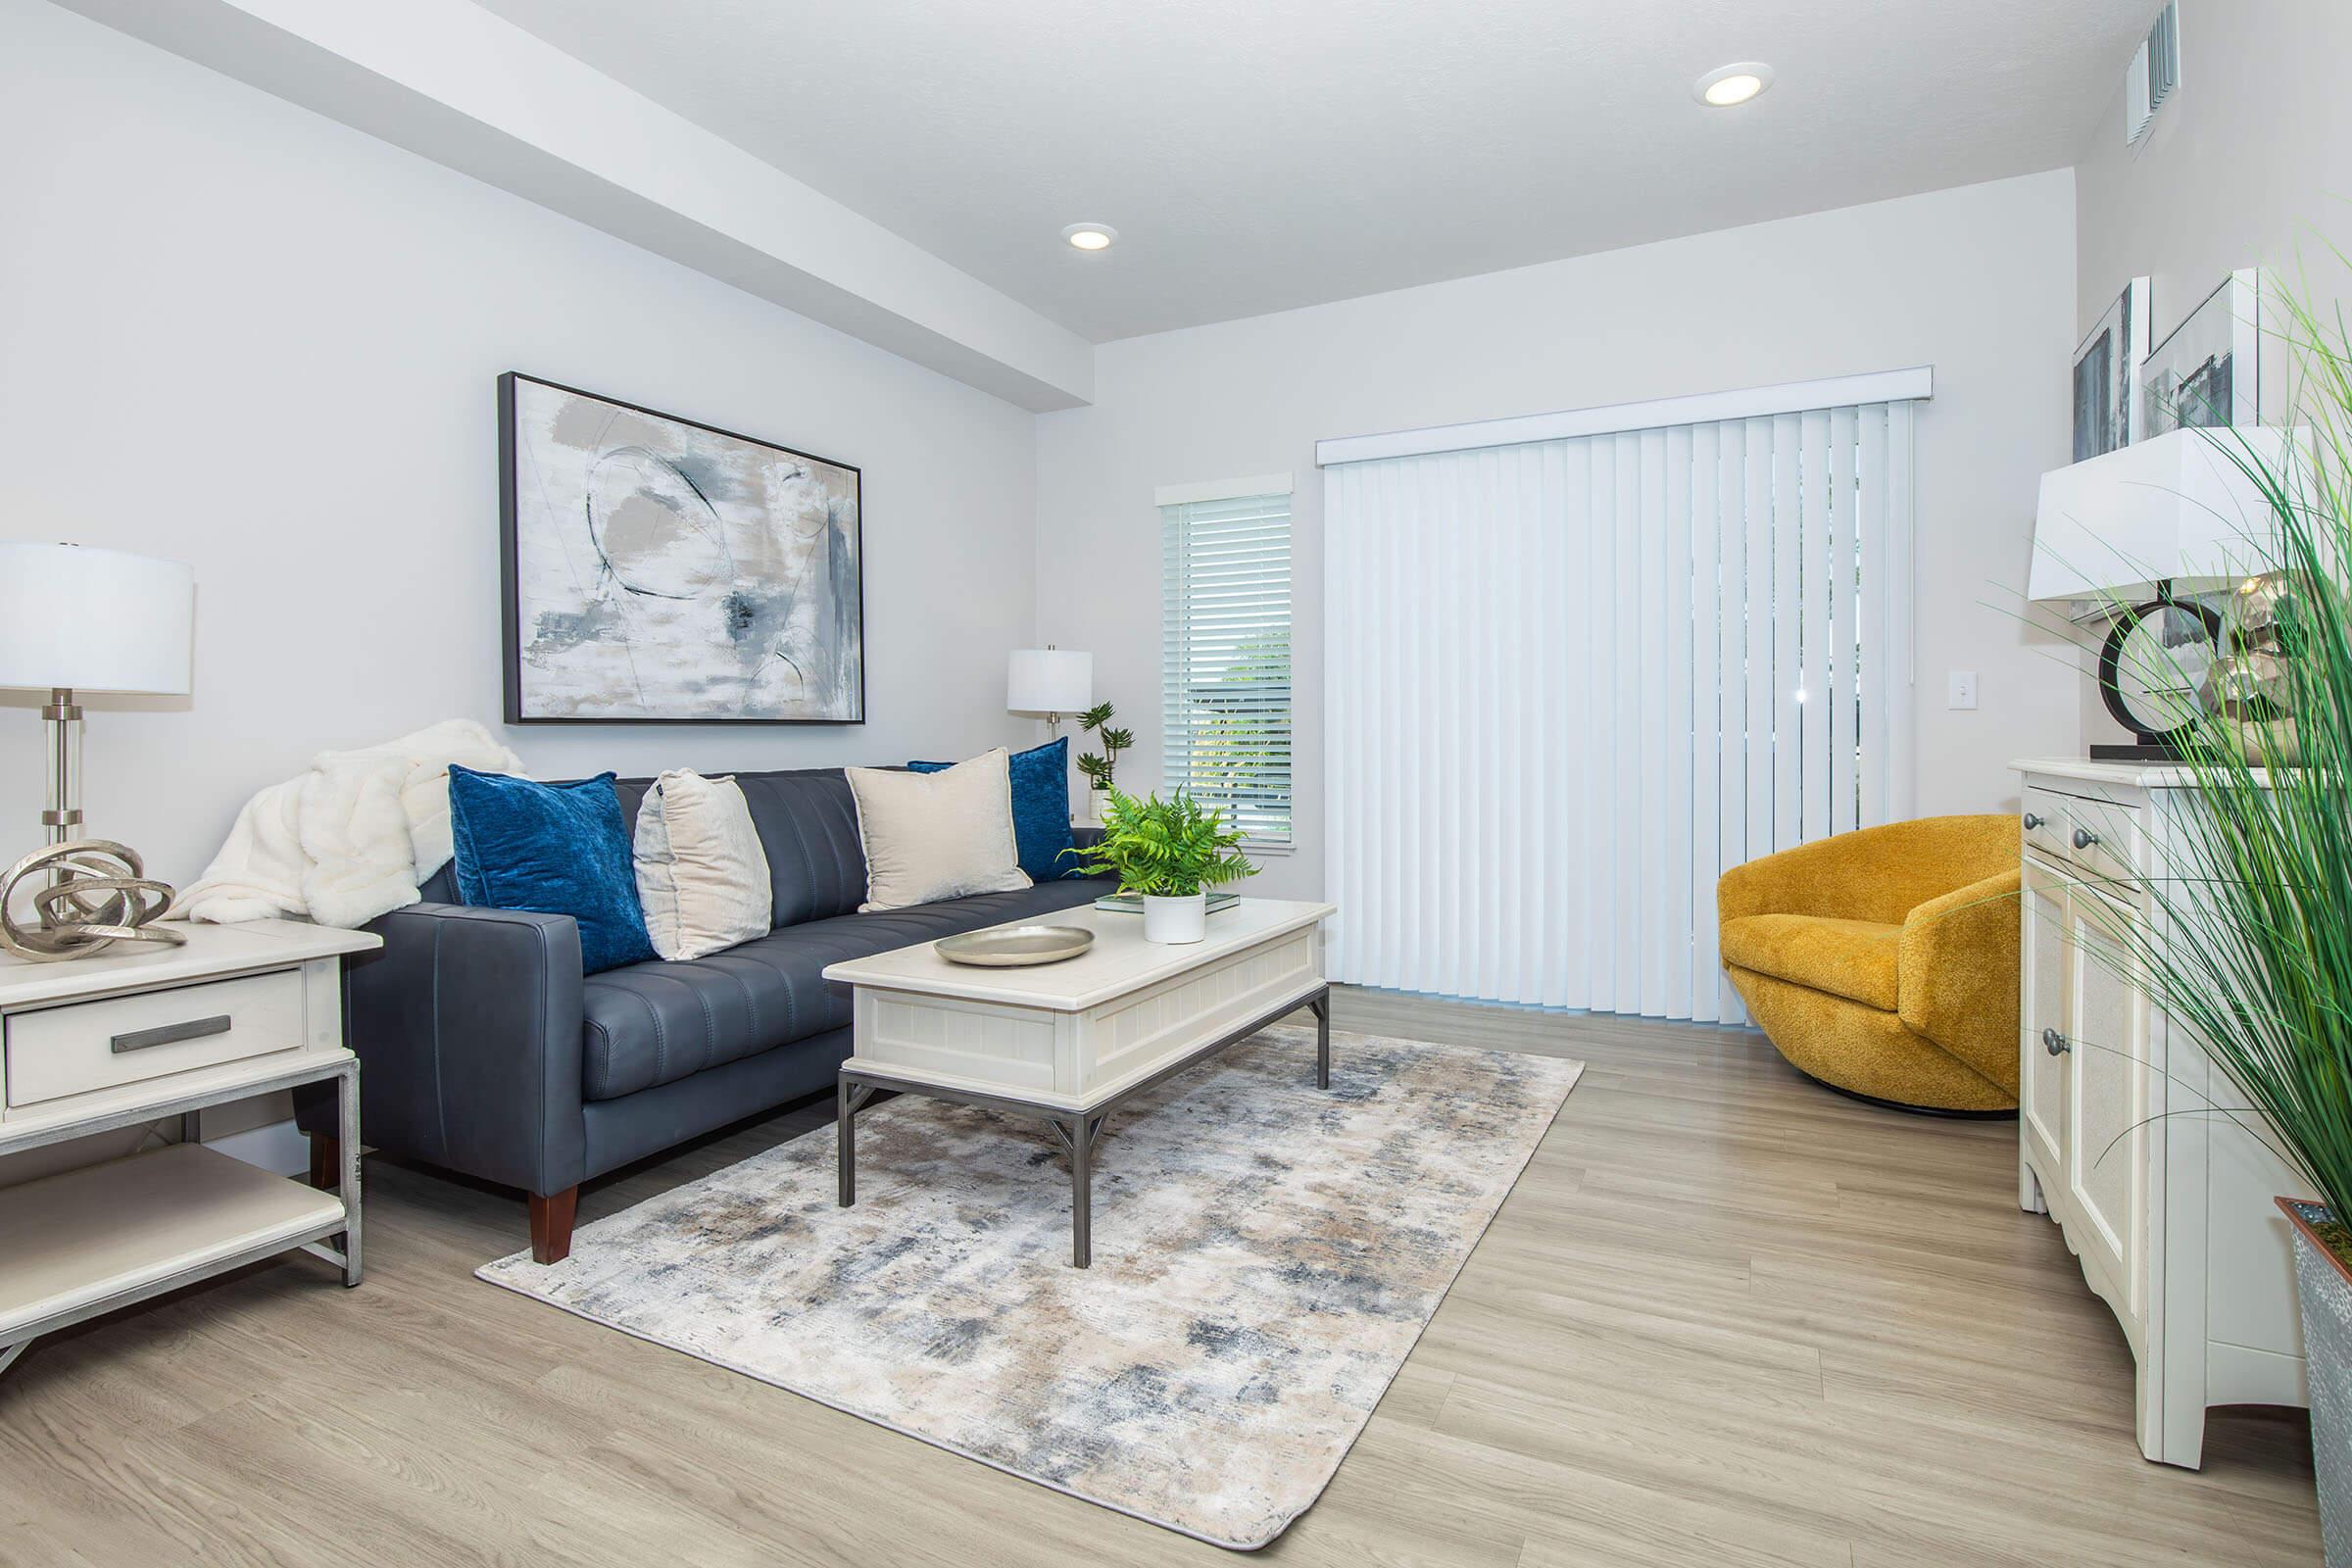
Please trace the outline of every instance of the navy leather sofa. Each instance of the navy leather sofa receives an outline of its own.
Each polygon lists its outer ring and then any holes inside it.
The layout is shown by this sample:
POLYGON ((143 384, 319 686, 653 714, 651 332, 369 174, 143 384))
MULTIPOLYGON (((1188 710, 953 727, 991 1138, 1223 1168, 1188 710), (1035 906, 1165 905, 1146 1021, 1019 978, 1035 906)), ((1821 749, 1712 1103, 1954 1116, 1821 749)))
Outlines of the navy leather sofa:
MULTIPOLYGON (((834 1086, 837 1066, 852 1052, 850 991, 820 978, 826 964, 1000 922, 1078 906, 1105 891, 1102 880, 1073 879, 878 913, 857 914, 867 881, 853 798, 841 769, 737 774, 766 855, 773 888, 773 928, 769 935, 695 961, 639 963, 582 978, 578 931, 572 918, 461 906, 447 867, 422 888, 424 899, 371 923, 385 947, 347 965, 347 1014, 351 1045, 361 1059, 362 1125, 368 1146, 526 1192, 534 1257, 548 1263, 567 1255, 579 1183, 708 1132, 834 1086)), ((331 1102, 297 1102, 298 1123, 312 1140, 314 1169, 335 1170, 331 1102)), ((616 788, 630 825, 650 780, 622 780, 616 788)))

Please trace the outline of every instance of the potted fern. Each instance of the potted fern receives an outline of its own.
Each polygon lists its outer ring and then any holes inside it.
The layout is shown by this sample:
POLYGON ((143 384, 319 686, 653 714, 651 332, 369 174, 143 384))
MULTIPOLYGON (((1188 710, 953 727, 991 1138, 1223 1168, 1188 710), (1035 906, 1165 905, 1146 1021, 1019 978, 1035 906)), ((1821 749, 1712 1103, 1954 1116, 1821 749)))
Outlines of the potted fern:
POLYGON ((2146 993, 2153 1004, 2195 1033, 2243 1100, 2194 1107, 2204 1113, 2260 1118, 2320 1200, 2278 1198, 2292 1226, 2313 1409, 2314 1453, 2328 1564, 2352 1564, 2352 606, 2345 597, 2345 564, 2352 560, 2352 337, 2291 299, 2282 330, 2298 362, 2293 418, 2308 425, 2308 441, 2257 442, 2225 427, 2203 432, 2260 493, 2266 511, 2247 542, 2248 589, 2274 595, 2262 693, 2217 689, 2177 743, 2186 783, 2179 847, 2143 879, 2150 919, 2102 921, 2087 955, 2146 993), (2149 936, 2170 925, 2170 943, 2149 936))
POLYGON ((1251 875, 1256 868, 1237 851, 1243 835, 1181 790, 1164 803, 1154 794, 1140 801, 1108 785, 1100 840, 1072 852, 1087 871, 1115 873, 1121 891, 1142 897, 1146 941, 1172 944, 1196 943, 1204 939, 1206 889, 1251 875))

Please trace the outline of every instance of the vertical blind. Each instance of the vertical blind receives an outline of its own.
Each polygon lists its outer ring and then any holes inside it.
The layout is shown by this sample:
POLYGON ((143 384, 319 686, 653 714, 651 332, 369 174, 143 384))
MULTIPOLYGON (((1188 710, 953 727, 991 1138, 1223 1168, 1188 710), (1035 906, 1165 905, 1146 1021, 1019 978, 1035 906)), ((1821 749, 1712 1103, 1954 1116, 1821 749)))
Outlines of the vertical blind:
POLYGON ((1292 844, 1292 627, 1290 496, 1278 494, 1163 506, 1163 763, 1166 784, 1226 812, 1255 850, 1286 850, 1292 844))
POLYGON ((1338 465, 1326 467, 1328 880, 1338 906, 1330 954, 1334 979, 1442 995, 1705 1021, 1744 1016, 1719 967, 1714 887, 1721 870, 1754 857, 1909 813, 1911 456, 1914 404, 1902 400, 1338 465))

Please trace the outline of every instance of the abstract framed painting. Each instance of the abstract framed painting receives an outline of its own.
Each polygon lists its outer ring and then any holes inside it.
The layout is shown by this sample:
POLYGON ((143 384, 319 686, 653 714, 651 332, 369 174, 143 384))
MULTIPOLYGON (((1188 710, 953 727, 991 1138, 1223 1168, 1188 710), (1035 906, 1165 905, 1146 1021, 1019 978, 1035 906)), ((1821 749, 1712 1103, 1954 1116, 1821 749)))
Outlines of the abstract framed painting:
POLYGON ((506 718, 509 723, 864 723, 860 469, 848 465, 513 371, 498 378, 506 718))
POLYGON ((2073 461, 2082 462, 2130 444, 2146 434, 2139 381, 2148 351, 2150 279, 2133 278, 2076 351, 2073 366, 2073 461))
POLYGON ((2151 434, 2182 428, 2249 426, 2258 422, 2259 363, 2264 285, 2260 269, 2239 269, 2208 295, 2151 354, 2144 374, 2151 434))

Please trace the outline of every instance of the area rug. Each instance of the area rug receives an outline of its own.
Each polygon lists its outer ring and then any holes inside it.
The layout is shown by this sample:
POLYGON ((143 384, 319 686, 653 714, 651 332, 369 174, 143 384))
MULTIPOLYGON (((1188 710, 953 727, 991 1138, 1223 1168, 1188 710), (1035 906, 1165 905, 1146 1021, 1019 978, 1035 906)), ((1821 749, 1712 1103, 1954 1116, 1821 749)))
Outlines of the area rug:
POLYGON ((521 1251, 481 1268, 479 1277, 614 1328, 738 1371, 1016 1475, 1225 1547, 1253 1550, 1278 1537, 1322 1493, 1583 1071, 1570 1060, 1336 1034, 1331 1091, 1314 1089, 1312 1031, 1278 1027, 1157 1088, 1119 1110, 1096 1158, 1092 1269, 1069 1268, 1069 1190, 1064 1158, 1042 1124, 906 1096, 860 1114, 858 1205, 836 1207, 834 1131, 828 1126, 577 1231, 568 1259, 542 1267, 521 1251))

